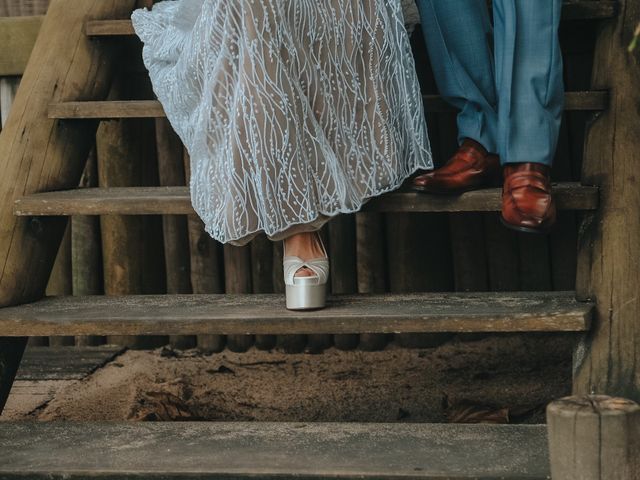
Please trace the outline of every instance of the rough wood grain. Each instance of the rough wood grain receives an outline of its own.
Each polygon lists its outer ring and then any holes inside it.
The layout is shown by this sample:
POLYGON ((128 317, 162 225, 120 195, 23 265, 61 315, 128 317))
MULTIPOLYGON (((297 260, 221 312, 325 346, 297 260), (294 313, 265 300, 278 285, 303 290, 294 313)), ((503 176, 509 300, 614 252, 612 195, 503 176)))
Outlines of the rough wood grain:
MULTIPOLYGON (((162 249, 150 258, 155 246, 162 242, 162 233, 160 229, 151 234, 150 229, 151 223, 155 218, 148 219, 122 215, 104 215, 99 218, 103 256, 104 290, 105 295, 121 295, 151 293, 160 293, 165 291, 165 274, 162 249)), ((98 166, 99 185, 104 188, 119 187, 124 188, 152 181, 148 165, 156 162, 154 129, 149 120, 131 119, 123 119, 100 123, 96 138, 96 147, 98 166)), ((138 348, 151 348, 166 344, 167 338, 136 338, 129 336, 107 338, 108 343, 138 348)), ((138 83, 119 75, 113 83, 108 97, 117 98, 141 90, 138 83)), ((158 182, 157 171, 154 181, 158 182)), ((79 189, 84 192, 90 189, 79 189)))
POLYGON ((119 354, 125 351, 124 347, 105 345, 102 346, 54 347, 28 347, 25 352, 16 376, 16 381, 71 380, 84 378, 115 358, 119 354))
MULTIPOLYGON (((103 278, 101 238, 99 217, 94 216, 73 216, 71 220, 71 235, 72 291, 73 295, 97 295, 103 293, 103 278)), ((98 184, 97 159, 94 147, 90 154, 80 181, 80 188, 96 187, 98 184)), ((84 336, 75 338, 76 345, 81 346, 99 345, 104 343, 105 338, 97 336, 84 336)))
MULTIPOLYGON (((223 245, 224 263, 225 285, 225 292, 232 294, 250 294, 252 290, 251 265, 251 253, 249 245, 239 247, 228 244, 223 245)), ((232 351, 237 352, 242 352, 246 351, 253 346, 255 339, 254 335, 242 334, 243 333, 256 333, 254 332, 234 332, 240 335, 231 335, 227 337, 227 348, 232 351)), ((202 333, 231 333, 229 332, 199 332, 202 333)))
POLYGON ((240 479, 389 479, 457 480, 476 479, 544 480, 549 476, 545 426, 406 424, 311 423, 307 424, 267 423, 143 422, 139 423, 7 422, 0 431, 0 478, 106 478, 117 480, 133 478, 177 479, 198 477, 240 479))
MULTIPOLYGON (((166 117, 161 104, 157 101, 151 100, 133 100, 131 101, 95 101, 53 103, 49 105, 48 114, 50 118, 65 119, 100 119, 133 118, 155 118, 166 117)), ((608 92, 596 91, 580 91, 576 92, 566 92, 565 97, 565 110, 574 111, 601 111, 608 107, 609 99, 608 92)), ((423 95, 423 101, 425 108, 428 112, 451 112, 456 111, 438 95, 423 95)))
POLYGON ((37 36, 42 24, 44 16, 21 16, 19 17, 4 17, 0 18, 0 44, 2 47, 0 50, 0 76, 23 75, 28 61, 36 41, 37 36))
POLYGON ((105 335, 194 334, 264 334, 357 333, 434 332, 585 331, 590 327, 592 304, 577 302, 571 292, 501 293, 439 293, 331 296, 327 309, 304 312, 287 311, 284 307, 284 297, 278 294, 216 295, 148 295, 118 296, 52 297, 34 303, 0 309, 0 330, 6 336, 39 335, 78 335, 90 333, 105 335))
MULTIPOLYGON (((189 240, 190 265, 192 293, 196 294, 211 293, 224 293, 223 264, 221 245, 217 242, 205 231, 204 222, 194 213, 187 216, 189 240)), ((198 349, 206 353, 215 353, 223 350, 226 343, 226 337, 219 335, 198 335, 197 340, 198 349)), ((190 158, 187 151, 183 146, 183 158, 185 178, 190 178, 190 158)))
MULTIPOLYGON (((188 187, 113 187, 100 189, 65 190, 27 195, 15 200, 14 213, 19 216, 113 215, 124 215, 193 214, 188 187)), ((397 212, 447 212, 500 211, 500 189, 485 189, 466 193, 459 196, 439 196, 417 193, 390 193, 371 200, 362 208, 366 211, 397 212)), ((556 184, 554 192, 559 209, 592 210, 598 207, 598 188, 568 182, 556 184)))
POLYGON ((567 397, 553 402, 547 408, 547 417, 551 470, 552 478, 567 480, 640 480, 640 406, 633 401, 601 395, 567 397))
MULTIPOLYGON (((357 292, 356 248, 355 215, 341 215, 334 218, 327 224, 328 246, 328 252, 330 264, 330 276, 331 292, 335 294, 349 294, 357 292)), ((333 341, 336 348, 343 350, 351 350, 357 347, 359 340, 359 335, 349 334, 351 335, 335 335, 333 341)))
POLYGON ((129 13, 133 5, 132 0, 52 0, 6 123, 0 135, 0 170, 3 174, 0 184, 0 264, 4 265, 0 273, 0 306, 32 300, 42 295, 63 232, 64 222, 54 219, 35 222, 14 217, 10 204, 18 197, 31 193, 77 187, 91 145, 92 137, 97 125, 93 122, 84 122, 71 128, 46 116, 47 105, 51 102, 83 98, 92 99, 105 99, 111 77, 111 69, 114 52, 108 45, 99 45, 85 37, 83 30, 84 22, 89 18, 97 19, 129 13))
MULTIPOLYGON (((185 216, 165 215, 162 219, 164 250, 164 257, 166 276, 166 294, 181 294, 192 293, 190 277, 190 263, 188 227, 188 220, 185 216)), ((163 186, 186 186, 183 156, 183 147, 179 138, 172 128, 167 119, 155 119, 155 133, 158 165, 159 183, 163 186)), ((172 336, 169 340, 173 348, 183 349, 196 347, 196 338, 187 336, 172 336)))
POLYGON ((592 298, 597 300, 596 326, 592 334, 579 345, 574 356, 574 394, 599 393, 620 396, 640 402, 640 357, 637 352, 640 341, 640 296, 638 292, 638 273, 640 269, 640 214, 640 177, 638 173, 638 126, 640 122, 640 111, 637 100, 640 81, 640 51, 631 54, 626 51, 626 46, 640 20, 640 2, 633 0, 621 1, 620 17, 602 28, 597 42, 592 83, 595 88, 611 88, 612 94, 611 108, 600 116, 591 126, 586 140, 582 182, 600 186, 602 194, 602 203, 597 213, 586 218, 580 229, 577 288, 580 298, 592 298))
MULTIPOLYGON (((385 266, 386 262, 384 216, 375 212, 360 212, 355 215, 356 219, 356 251, 357 285, 359 293, 381 293, 386 291, 386 283, 385 266)), ((358 344, 358 348, 365 351, 374 351, 383 349, 390 340, 390 336, 382 334, 369 334, 365 333, 360 335, 360 340, 358 344)))

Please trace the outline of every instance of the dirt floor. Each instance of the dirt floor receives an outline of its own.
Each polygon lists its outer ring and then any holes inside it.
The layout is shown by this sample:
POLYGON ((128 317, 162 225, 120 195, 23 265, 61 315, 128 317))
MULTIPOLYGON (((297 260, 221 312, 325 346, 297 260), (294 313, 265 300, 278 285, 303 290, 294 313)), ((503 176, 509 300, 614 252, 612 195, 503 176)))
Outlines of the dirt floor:
POLYGON ((2 420, 30 419, 49 420, 200 420, 419 422, 475 421, 539 423, 544 421, 544 407, 548 401, 570 393, 570 340, 559 335, 506 335, 463 341, 458 339, 430 349, 407 349, 390 346, 379 352, 343 351, 331 349, 321 354, 290 354, 253 350, 241 354, 226 352, 205 356, 194 350, 181 352, 164 348, 153 351, 126 351, 84 379, 65 382, 45 403, 27 410, 14 409, 4 414, 2 420))

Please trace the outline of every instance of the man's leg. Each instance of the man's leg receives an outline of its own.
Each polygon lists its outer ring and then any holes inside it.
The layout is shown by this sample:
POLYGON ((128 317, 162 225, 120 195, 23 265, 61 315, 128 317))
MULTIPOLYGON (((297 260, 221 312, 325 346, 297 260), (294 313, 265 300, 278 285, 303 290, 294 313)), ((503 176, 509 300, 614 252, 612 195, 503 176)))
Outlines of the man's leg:
POLYGON ((564 92, 562 73, 562 60, 558 37, 562 0, 494 0, 496 87, 499 95, 498 134, 498 150, 502 163, 513 163, 532 162, 551 165, 555 153, 563 108, 564 92))
POLYGON ((471 138, 482 144, 489 152, 496 152, 497 106, 493 64, 494 60, 491 44, 492 32, 486 0, 417 0, 421 18, 421 24, 435 78, 440 92, 446 101, 461 110, 458 116, 459 144, 466 138, 471 138))
POLYGON ((562 77, 562 61, 558 37, 562 0, 494 0, 495 57, 496 61, 496 86, 499 97, 498 128, 498 152, 505 167, 502 203, 502 221, 507 227, 524 232, 544 233, 556 222, 556 209, 551 192, 550 167, 555 153, 563 108, 564 92, 562 77))
POLYGON ((457 118, 459 150, 443 167, 413 179, 413 189, 431 193, 458 193, 493 184, 501 177, 499 159, 488 152, 497 152, 497 123, 498 115, 494 73, 494 58, 491 46, 492 32, 486 0, 417 0, 421 16, 421 24, 438 88, 445 100, 460 110, 457 118))

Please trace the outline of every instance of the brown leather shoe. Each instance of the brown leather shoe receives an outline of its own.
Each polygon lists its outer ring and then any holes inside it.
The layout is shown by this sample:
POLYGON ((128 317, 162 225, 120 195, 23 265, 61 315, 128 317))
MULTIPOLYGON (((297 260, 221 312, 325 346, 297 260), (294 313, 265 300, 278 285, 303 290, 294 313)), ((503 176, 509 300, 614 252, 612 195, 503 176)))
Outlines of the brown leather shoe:
POLYGON ((449 159, 445 165, 438 169, 419 176, 413 179, 412 189, 423 192, 441 194, 457 194, 484 187, 500 185, 501 178, 501 170, 499 156, 489 153, 481 144, 471 139, 465 139, 454 155, 449 159))
POLYGON ((507 164, 504 168, 504 182, 502 194, 502 223, 509 228, 522 232, 535 233, 547 233, 556 221, 556 209, 554 200, 551 193, 550 167, 539 163, 521 163, 517 164, 507 164))

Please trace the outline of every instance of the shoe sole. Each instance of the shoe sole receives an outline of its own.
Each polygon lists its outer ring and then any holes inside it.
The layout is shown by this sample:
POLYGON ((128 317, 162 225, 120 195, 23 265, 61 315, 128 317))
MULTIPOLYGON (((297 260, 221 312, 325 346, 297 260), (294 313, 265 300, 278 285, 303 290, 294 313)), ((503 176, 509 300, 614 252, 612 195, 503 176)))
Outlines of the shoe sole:
POLYGON ((443 195, 456 196, 472 191, 495 188, 499 188, 502 186, 502 182, 499 180, 494 180, 492 179, 487 181, 480 185, 472 186, 460 189, 449 189, 443 190, 433 189, 416 185, 412 183, 409 188, 414 191, 422 193, 429 193, 439 195, 443 195))
POLYGON ((286 296, 286 308, 289 310, 312 310, 321 309, 326 306, 326 298, 327 284, 309 284, 307 285, 286 285, 285 298, 286 296))
POLYGON ((549 233, 553 229, 553 225, 539 229, 528 227, 519 226, 508 223, 500 214, 500 220, 503 226, 511 230, 523 233, 527 233, 541 235, 545 235, 549 233))

